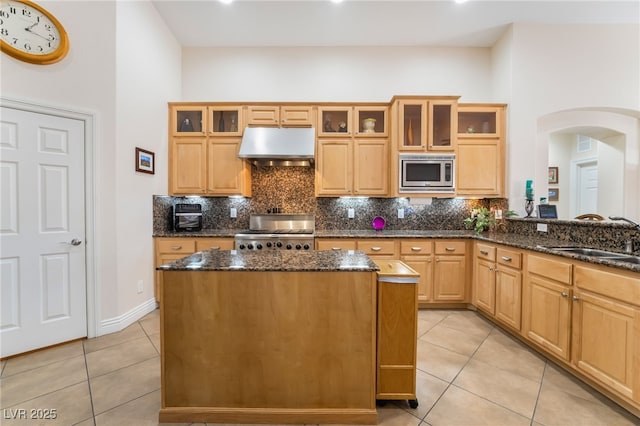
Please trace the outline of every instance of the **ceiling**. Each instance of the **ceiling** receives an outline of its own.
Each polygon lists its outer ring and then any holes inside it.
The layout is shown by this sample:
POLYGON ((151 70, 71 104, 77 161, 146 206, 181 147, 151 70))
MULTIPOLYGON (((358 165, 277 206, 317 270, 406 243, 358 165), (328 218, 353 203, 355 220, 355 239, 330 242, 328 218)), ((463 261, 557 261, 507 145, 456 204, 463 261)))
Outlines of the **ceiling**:
POLYGON ((185 47, 294 46, 429 46, 490 47, 497 41, 511 23, 584 24, 640 23, 640 0, 616 1, 572 0, 564 1, 518 0, 501 1, 473 0, 460 4, 451 0, 375 1, 359 0, 346 0, 338 4, 325 0, 295 0, 281 1, 259 0, 236 0, 231 4, 223 4, 217 0, 151 0, 156 8, 181 45, 185 47))

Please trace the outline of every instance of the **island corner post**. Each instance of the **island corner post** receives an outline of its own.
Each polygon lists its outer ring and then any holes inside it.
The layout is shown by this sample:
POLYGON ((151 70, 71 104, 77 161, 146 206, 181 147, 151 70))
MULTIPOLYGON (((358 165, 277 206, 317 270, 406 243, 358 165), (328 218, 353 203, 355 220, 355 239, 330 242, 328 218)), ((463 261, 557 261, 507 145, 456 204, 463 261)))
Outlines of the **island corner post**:
POLYGON ((376 424, 376 270, 271 271, 233 270, 164 270, 161 290, 161 381, 162 399, 159 422, 275 423, 315 423, 376 424))

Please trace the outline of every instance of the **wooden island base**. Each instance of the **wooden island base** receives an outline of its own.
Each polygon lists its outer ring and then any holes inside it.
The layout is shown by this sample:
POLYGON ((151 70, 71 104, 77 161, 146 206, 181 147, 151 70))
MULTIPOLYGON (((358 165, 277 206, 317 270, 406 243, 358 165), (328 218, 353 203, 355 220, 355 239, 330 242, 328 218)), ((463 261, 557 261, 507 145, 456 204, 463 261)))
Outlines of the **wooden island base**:
POLYGON ((375 390, 376 370, 376 272, 370 271, 203 271, 166 270, 162 272, 161 323, 162 403, 159 422, 266 423, 313 423, 376 424, 375 390))

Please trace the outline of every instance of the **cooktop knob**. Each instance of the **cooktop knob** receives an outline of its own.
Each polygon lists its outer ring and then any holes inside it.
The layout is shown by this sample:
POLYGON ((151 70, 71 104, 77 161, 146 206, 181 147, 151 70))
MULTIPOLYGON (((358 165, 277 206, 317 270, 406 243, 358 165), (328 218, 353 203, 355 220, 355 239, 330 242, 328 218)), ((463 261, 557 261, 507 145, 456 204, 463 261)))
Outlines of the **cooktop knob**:
POLYGON ((273 242, 267 242, 266 245, 266 247, 271 248, 273 244, 271 243, 273 242))
POLYGON ((305 244, 303 248, 306 250, 309 250, 310 248, 309 244, 305 244))
POLYGON ((248 244, 247 247, 247 249, 251 250, 253 249, 253 245, 252 244, 248 244))
POLYGON ((278 241, 276 244, 277 247, 280 248, 283 246, 282 242, 278 241))
POLYGON ((257 243, 259 244, 256 245, 256 249, 261 250, 263 248, 262 244, 257 243))
POLYGON ((245 245, 244 244, 240 244, 239 247, 239 249, 243 250, 244 248, 245 250, 245 245))
POLYGON ((300 250, 302 248, 300 244, 297 244, 296 247, 297 250, 300 250))
POLYGON ((291 244, 287 244, 286 247, 287 250, 291 250, 292 249, 292 245, 291 244))

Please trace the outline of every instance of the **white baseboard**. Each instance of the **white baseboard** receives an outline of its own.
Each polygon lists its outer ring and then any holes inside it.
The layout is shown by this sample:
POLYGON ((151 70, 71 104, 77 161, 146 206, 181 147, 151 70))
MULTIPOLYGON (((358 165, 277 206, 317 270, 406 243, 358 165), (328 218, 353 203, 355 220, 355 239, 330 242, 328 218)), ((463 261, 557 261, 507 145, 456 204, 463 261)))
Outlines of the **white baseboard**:
POLYGON ((155 298, 152 298, 135 307, 129 311, 117 317, 103 320, 99 324, 99 328, 95 336, 99 336, 120 331, 156 309, 157 305, 155 298))

